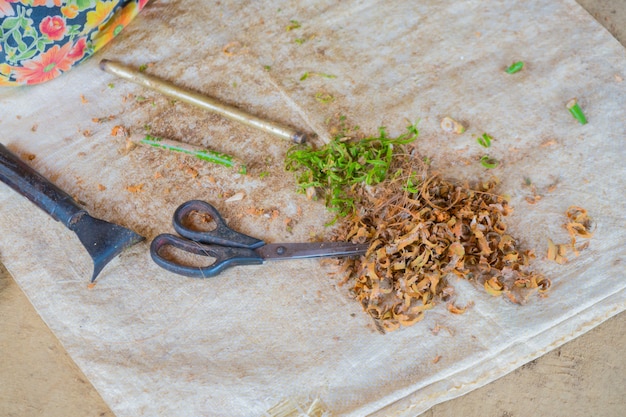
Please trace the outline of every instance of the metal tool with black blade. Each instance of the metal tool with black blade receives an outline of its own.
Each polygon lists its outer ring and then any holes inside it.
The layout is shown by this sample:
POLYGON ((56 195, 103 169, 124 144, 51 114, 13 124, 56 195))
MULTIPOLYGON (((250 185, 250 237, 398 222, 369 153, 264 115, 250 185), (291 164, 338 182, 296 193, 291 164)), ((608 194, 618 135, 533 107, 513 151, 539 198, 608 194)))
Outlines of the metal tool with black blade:
POLYGON ((62 223, 75 233, 93 260, 94 270, 90 281, 93 282, 102 270, 110 261, 127 248, 145 239, 130 229, 90 216, 86 210, 78 205, 71 196, 53 184, 7 149, 4 145, 0 144, 0 180, 36 205, 56 220, 62 223))

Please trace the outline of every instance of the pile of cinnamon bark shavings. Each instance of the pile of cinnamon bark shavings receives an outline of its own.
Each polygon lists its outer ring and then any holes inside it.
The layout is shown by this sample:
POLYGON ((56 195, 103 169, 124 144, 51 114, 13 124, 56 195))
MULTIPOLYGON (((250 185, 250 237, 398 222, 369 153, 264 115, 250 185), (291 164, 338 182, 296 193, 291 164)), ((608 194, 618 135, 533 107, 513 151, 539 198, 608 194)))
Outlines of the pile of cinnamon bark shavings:
POLYGON ((450 312, 457 314, 463 313, 465 308, 454 305, 455 296, 451 278, 457 277, 475 282, 493 296, 504 296, 515 303, 524 304, 532 293, 543 294, 552 285, 548 279, 532 271, 529 264, 534 255, 532 251, 519 249, 517 240, 507 232, 505 218, 512 210, 505 198, 494 192, 498 182, 493 180, 472 186, 455 182, 428 173, 428 166, 419 159, 406 154, 406 158, 395 158, 389 178, 375 186, 364 186, 353 189, 358 203, 354 214, 342 220, 337 230, 336 239, 362 243, 371 242, 367 254, 359 258, 345 258, 339 261, 339 274, 344 276, 341 285, 348 285, 351 292, 381 331, 391 331, 403 326, 410 326, 421 320, 425 312, 439 303, 446 303, 450 312))

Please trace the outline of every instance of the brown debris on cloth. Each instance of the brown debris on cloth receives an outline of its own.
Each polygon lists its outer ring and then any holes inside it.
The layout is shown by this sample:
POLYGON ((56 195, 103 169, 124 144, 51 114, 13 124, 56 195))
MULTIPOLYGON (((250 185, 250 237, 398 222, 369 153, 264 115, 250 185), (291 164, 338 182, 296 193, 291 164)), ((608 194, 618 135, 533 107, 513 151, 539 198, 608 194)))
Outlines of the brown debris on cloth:
POLYGON ((577 257, 580 251, 586 249, 590 245, 588 241, 576 246, 577 238, 589 239, 594 234, 591 232, 592 226, 592 220, 584 208, 576 206, 570 206, 565 213, 568 220, 564 225, 570 236, 570 243, 560 244, 556 244, 550 239, 548 239, 548 246, 547 259, 558 263, 559 264, 564 264, 568 262, 567 254, 571 251, 577 257))
POLYGON ((233 41, 223 46, 222 51, 226 56, 232 56, 246 54, 249 52, 248 48, 241 44, 241 42, 237 41, 233 41))
POLYGON ((523 304, 532 293, 547 291, 551 282, 542 275, 532 272, 528 264, 534 256, 533 251, 520 249, 516 240, 508 231, 504 219, 512 210, 505 198, 495 193, 497 182, 493 180, 472 187, 429 174, 428 167, 414 157, 395 162, 395 174, 377 186, 360 188, 359 211, 349 219, 344 220, 337 232, 337 239, 362 243, 371 242, 368 252, 361 258, 339 260, 339 274, 345 275, 341 285, 347 284, 353 296, 373 319, 380 330, 389 331, 414 324, 422 319, 426 310, 432 309, 437 302, 447 303, 449 312, 461 315, 471 304, 459 308, 453 303, 454 291, 448 280, 453 276, 473 281, 495 296, 503 295, 513 302, 523 304))
POLYGON ((138 193, 143 191, 144 184, 142 183, 138 184, 130 185, 129 184, 126 188, 127 191, 131 193, 138 193))

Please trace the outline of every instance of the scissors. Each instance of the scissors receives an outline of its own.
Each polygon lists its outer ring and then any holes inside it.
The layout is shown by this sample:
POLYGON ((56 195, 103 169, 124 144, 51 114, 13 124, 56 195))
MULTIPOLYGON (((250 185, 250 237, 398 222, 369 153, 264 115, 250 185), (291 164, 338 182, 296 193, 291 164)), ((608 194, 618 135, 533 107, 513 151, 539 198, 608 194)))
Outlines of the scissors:
POLYGON ((364 254, 369 247, 369 243, 359 244, 347 242, 280 243, 267 244, 263 241, 236 231, 228 227, 216 208, 204 201, 194 200, 183 203, 177 208, 173 216, 173 227, 180 236, 169 234, 160 234, 152 241, 150 249, 151 256, 155 263, 167 270, 185 276, 199 278, 213 277, 230 267, 241 265, 259 265, 268 260, 301 259, 306 258, 351 256, 364 254), (185 265, 174 260, 166 259, 162 254, 167 246, 189 253, 213 258, 214 262, 204 266, 185 265), (209 216, 216 227, 209 231, 194 230, 187 225, 192 215, 209 216))

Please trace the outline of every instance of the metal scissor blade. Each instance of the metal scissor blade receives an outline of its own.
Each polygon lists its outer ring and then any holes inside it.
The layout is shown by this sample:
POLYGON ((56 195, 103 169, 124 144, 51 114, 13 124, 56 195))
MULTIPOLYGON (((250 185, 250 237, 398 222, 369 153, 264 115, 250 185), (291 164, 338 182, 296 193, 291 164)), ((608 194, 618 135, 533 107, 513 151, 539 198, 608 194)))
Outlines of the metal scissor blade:
POLYGON ((369 243, 360 244, 356 244, 349 242, 316 242, 312 243, 289 243, 267 244, 255 250, 262 258, 267 260, 290 259, 325 257, 338 257, 360 255, 365 253, 369 247, 369 243))

